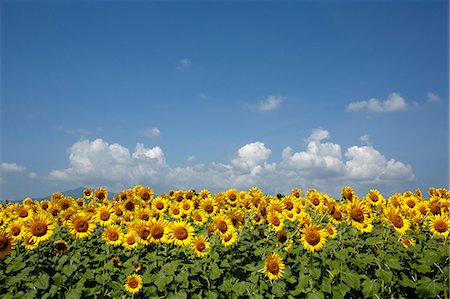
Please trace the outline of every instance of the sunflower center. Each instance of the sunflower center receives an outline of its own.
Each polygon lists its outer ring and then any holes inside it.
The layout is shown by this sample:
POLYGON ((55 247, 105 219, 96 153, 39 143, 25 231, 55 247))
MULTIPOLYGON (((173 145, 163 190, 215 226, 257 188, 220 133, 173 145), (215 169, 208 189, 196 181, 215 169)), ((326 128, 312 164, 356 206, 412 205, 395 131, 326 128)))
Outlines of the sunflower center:
POLYGON ((105 194, 102 192, 100 192, 97 196, 97 198, 101 200, 105 198, 105 194))
POLYGON ((14 236, 18 236, 19 235, 21 231, 20 227, 15 226, 15 228, 14 226, 11 230, 11 234, 14 236))
POLYGON ((149 220, 150 217, 149 214, 145 213, 143 213, 140 215, 140 219, 144 220, 145 221, 149 220))
POLYGON ((274 260, 270 260, 268 264, 268 268, 269 272, 270 272, 275 275, 277 275, 279 272, 279 264, 274 260))
POLYGON ((19 217, 24 218, 28 216, 28 211, 25 209, 21 209, 18 214, 19 214, 19 217))
POLYGON ((436 202, 432 202, 430 205, 430 211, 435 215, 440 214, 440 207, 438 203, 436 202))
POLYGON ((316 197, 315 196, 312 200, 313 205, 317 206, 318 205, 320 204, 320 200, 316 197))
POLYGON ((274 216, 272 217, 271 218, 271 222, 274 226, 278 226, 280 225, 280 221, 278 217, 274 216))
POLYGON ((293 209, 293 203, 290 201, 289 201, 285 203, 286 209, 289 210, 293 209))
POLYGON ((66 202, 65 202, 61 205, 61 209, 64 210, 68 209, 70 206, 70 204, 66 202))
POLYGON ((42 202, 42 209, 46 210, 48 207, 48 203, 44 202, 43 204, 42 202))
POLYGON ((126 240, 127 244, 129 245, 133 245, 136 241, 134 237, 135 236, 128 236, 126 240))
POLYGON ((259 214, 256 214, 253 218, 256 222, 260 221, 261 218, 259 214))
POLYGON ((440 219, 436 221, 435 220, 434 226, 435 230, 441 233, 445 232, 446 230, 447 232, 447 227, 448 227, 445 221, 444 221, 440 219))
POLYGON ((157 209, 161 210, 162 209, 164 208, 164 204, 162 202, 158 201, 155 205, 157 209))
POLYGON ((161 226, 158 225, 158 226, 153 227, 152 232, 152 237, 155 239, 160 239, 162 236, 163 238, 164 230, 161 226))
POLYGON ((377 194, 371 194, 370 198, 373 202, 377 202, 379 200, 377 194))
POLYGON ((282 244, 284 244, 287 240, 287 235, 283 234, 282 234, 278 237, 278 241, 282 244))
POLYGON ((0 236, 0 252, 1 252, 7 248, 9 243, 9 241, 5 236, 1 235, 0 236))
POLYGON ((55 244, 55 249, 58 251, 65 251, 67 247, 65 243, 61 242, 59 242, 55 244))
POLYGON ((359 222, 363 222, 364 220, 364 214, 362 210, 358 207, 354 207, 351 211, 351 217, 354 221, 359 222))
POLYGON ((342 218, 342 213, 340 211, 336 210, 333 214, 333 218, 338 221, 340 221, 342 218))
POLYGON ((225 221, 221 221, 218 226, 218 228, 220 232, 225 233, 227 231, 228 227, 225 221))
POLYGON ((194 218, 196 221, 201 222, 203 220, 201 215, 200 214, 196 214, 194 218))
POLYGON ((412 208, 416 205, 415 204, 414 200, 410 199, 407 201, 407 205, 411 208, 412 208))
POLYGON ((41 221, 38 221, 32 225, 31 229, 31 233, 35 236, 42 236, 46 234, 47 230, 47 224, 41 221))
POLYGON ((110 217, 110 213, 107 211, 102 211, 100 215, 100 219, 103 221, 107 221, 110 217))
POLYGON ((402 217, 400 215, 396 214, 391 217, 391 220, 395 227, 400 228, 402 228, 404 224, 402 217))
POLYGON ((333 235, 334 232, 332 228, 330 226, 329 228, 328 226, 327 231, 329 235, 333 235))
POLYGON ((111 232, 110 232, 108 236, 109 240, 113 241, 117 241, 119 238, 119 236, 117 232, 113 231, 111 232))
POLYGON ((236 199, 236 195, 235 194, 231 194, 227 197, 229 197, 230 201, 235 201, 236 199))
POLYGON ((123 211, 120 209, 116 209, 115 212, 116 215, 119 216, 123 215, 123 211))
POLYGON ((206 205, 205 203, 204 209, 207 213, 211 213, 212 212, 214 208, 212 204, 208 203, 206 205))
POLYGON ((198 251, 202 251, 205 250, 206 247, 204 242, 201 241, 196 243, 196 248, 198 251))
POLYGON ((142 199, 144 200, 148 200, 150 198, 150 194, 147 192, 146 192, 142 195, 142 199))
POLYGON ((314 246, 320 242, 320 234, 316 231, 308 231, 306 234, 306 240, 310 245, 314 246))
POLYGON ((130 279, 128 283, 128 286, 133 289, 137 288, 139 285, 139 281, 133 277, 133 278, 130 279))
POLYGON ((175 206, 172 210, 172 214, 174 215, 178 215, 180 212, 180 210, 176 207, 175 206))
POLYGON ((125 204, 125 208, 129 211, 133 211, 135 206, 134 205, 131 201, 129 201, 125 204))
POLYGON ((75 223, 75 229, 79 232, 86 232, 88 229, 89 225, 87 220, 83 219, 78 219, 75 223))
POLYGON ((187 238, 188 238, 188 231, 183 227, 176 227, 174 230, 174 234, 175 238, 179 240, 183 240, 187 238))
POLYGON ((190 204, 188 203, 184 203, 182 206, 183 209, 187 211, 190 209, 190 204))
POLYGON ((139 230, 139 235, 142 239, 146 240, 150 234, 151 232, 146 228, 144 227, 139 230))

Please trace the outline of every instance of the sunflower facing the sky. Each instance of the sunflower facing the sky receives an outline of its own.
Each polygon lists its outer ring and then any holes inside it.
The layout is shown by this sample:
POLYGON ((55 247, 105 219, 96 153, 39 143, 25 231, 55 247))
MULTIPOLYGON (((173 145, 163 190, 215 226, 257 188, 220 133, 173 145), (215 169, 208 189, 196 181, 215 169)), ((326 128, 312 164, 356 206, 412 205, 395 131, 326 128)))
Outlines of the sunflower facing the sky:
POLYGON ((283 275, 285 265, 281 256, 276 253, 271 253, 266 259, 263 271, 266 276, 271 280, 275 280, 276 281, 280 279, 283 275))

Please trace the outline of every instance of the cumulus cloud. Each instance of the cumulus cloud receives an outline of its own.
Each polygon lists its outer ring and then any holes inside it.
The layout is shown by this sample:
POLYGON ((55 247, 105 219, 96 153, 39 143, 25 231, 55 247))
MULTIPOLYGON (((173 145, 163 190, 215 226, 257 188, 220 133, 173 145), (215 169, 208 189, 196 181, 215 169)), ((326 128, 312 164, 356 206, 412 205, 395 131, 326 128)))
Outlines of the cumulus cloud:
POLYGON ((153 128, 152 128, 145 130, 141 131, 140 133, 145 136, 150 137, 156 137, 160 136, 161 133, 159 129, 155 127, 153 128))
POLYGON ((440 96, 434 93, 430 92, 428 93, 427 94, 427 102, 431 103, 440 102, 441 100, 440 96))
POLYGON ((26 168, 22 166, 20 166, 15 163, 4 163, 4 162, 0 164, 0 172, 21 172, 25 170, 26 168))
POLYGON ((284 100, 285 98, 279 95, 274 95, 276 96, 269 96, 258 104, 257 109, 261 111, 270 111, 279 108, 281 104, 284 100))
POLYGON ((346 107, 347 112, 360 111, 365 111, 381 113, 386 112, 392 112, 399 111, 407 109, 411 105, 398 93, 391 93, 386 100, 380 101, 379 99, 373 98, 366 101, 360 101, 352 102, 346 107))
POLYGON ((166 161, 163 150, 159 147, 147 148, 144 144, 138 143, 133 152, 118 143, 110 144, 101 139, 77 141, 68 151, 69 157, 69 166, 64 169, 51 171, 48 177, 53 180, 78 183, 85 185, 99 184, 112 188, 127 188, 136 184, 143 184, 160 187, 162 192, 175 188, 190 189, 200 189, 207 188, 215 192, 230 188, 247 189, 254 186, 258 186, 268 193, 288 193, 293 187, 310 188, 317 188, 324 192, 335 192, 345 185, 350 183, 357 187, 366 184, 375 184, 382 187, 416 180, 412 167, 403 162, 387 158, 371 145, 352 146, 344 151, 339 144, 327 141, 331 134, 325 129, 314 129, 306 140, 307 144, 304 150, 296 151, 289 146, 283 149, 279 163, 269 161, 273 151, 260 141, 245 144, 237 150, 234 158, 227 163, 198 163, 189 158, 191 165, 184 167, 172 167, 166 161))

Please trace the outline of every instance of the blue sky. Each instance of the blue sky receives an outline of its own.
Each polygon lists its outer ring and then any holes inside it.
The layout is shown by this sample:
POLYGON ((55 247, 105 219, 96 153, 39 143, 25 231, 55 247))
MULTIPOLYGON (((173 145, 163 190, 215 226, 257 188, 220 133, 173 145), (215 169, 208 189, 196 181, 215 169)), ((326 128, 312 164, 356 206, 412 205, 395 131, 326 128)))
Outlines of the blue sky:
POLYGON ((448 187, 449 174, 448 35, 448 3, 444 1, 418 2, 280 2, 65 2, 45 2, 1 1, 1 198, 20 200, 27 196, 38 197, 81 186, 105 186, 114 192, 140 183, 151 186, 159 193, 178 188, 209 189, 216 192, 232 188, 244 190, 256 185, 268 193, 287 193, 294 187, 317 189, 337 197, 343 185, 352 185, 361 197, 373 187, 388 195, 418 188, 448 187))

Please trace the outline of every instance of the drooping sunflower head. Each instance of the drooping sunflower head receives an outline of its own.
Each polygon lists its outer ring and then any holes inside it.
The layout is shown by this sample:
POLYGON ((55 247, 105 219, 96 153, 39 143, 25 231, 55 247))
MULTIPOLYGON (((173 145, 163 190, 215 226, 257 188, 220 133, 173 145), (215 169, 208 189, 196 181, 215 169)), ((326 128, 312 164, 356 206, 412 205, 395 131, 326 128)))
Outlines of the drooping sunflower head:
POLYGON ((276 253, 271 253, 266 259, 264 266, 263 272, 270 280, 274 280, 276 281, 280 279, 283 275, 284 269, 285 269, 285 265, 281 256, 276 253))
POLYGON ((193 238, 194 232, 194 228, 189 223, 182 221, 178 221, 171 224, 169 230, 169 238, 170 242, 171 242, 177 246, 189 246, 191 243, 193 238))
POLYGON ((53 243, 53 244, 55 251, 55 253, 60 254, 66 253, 67 252, 69 248, 67 242, 64 240, 58 240, 53 243))
POLYGON ((305 249, 306 249, 312 252, 317 251, 322 249, 325 243, 327 235, 327 232, 324 230, 318 225, 308 225, 303 231, 301 237, 301 242, 305 249))
POLYGON ((15 243, 11 235, 8 233, 4 231, 0 230, 0 260, 8 254, 11 253, 12 249, 14 249, 16 244, 15 243))
POLYGON ((207 237, 205 236, 199 235, 201 236, 196 236, 194 237, 192 242, 191 247, 194 253, 199 257, 203 257, 207 255, 208 253, 207 249, 209 249, 210 245, 210 244, 207 237))
POLYGON ((141 276, 140 276, 136 274, 132 274, 126 278, 126 282, 124 286, 126 291, 131 294, 135 294, 139 292, 142 288, 143 287, 142 280, 141 276))

